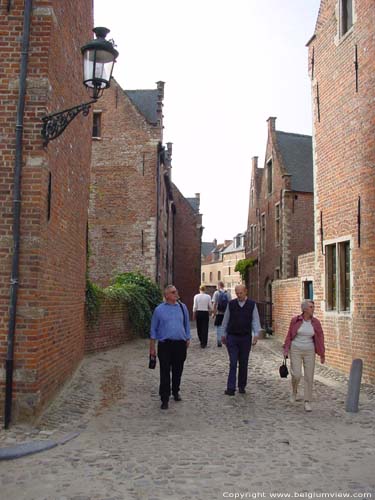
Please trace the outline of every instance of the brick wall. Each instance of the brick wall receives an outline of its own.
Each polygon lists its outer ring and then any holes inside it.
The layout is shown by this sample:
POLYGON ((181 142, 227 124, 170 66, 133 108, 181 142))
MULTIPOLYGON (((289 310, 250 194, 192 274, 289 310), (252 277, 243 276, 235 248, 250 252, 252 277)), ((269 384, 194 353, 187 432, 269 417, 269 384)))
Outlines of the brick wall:
MULTIPOLYGON (((14 417, 38 413, 74 370, 83 356, 85 324, 84 313, 86 233, 90 154, 90 121, 83 116, 78 116, 62 136, 43 148, 41 134, 41 117, 88 100, 82 82, 82 59, 80 47, 92 37, 92 0, 83 0, 78 3, 73 0, 64 2, 35 0, 33 4, 24 126, 21 217, 20 272, 15 344, 14 417), (47 216, 48 184, 51 174, 51 208, 49 221, 47 216)), ((12 205, 15 151, 15 132, 24 1, 14 0, 8 13, 6 1, 1 4, 0 28, 7 42, 3 49, 0 95, 0 123, 1 137, 0 160, 0 312, 0 360, 4 367, 8 329, 9 288, 12 248, 12 205)), ((4 372, 0 371, 1 400, 4 399, 4 372)))
POLYGON ((375 110, 374 106, 375 90, 373 78, 375 70, 375 58, 373 38, 373 28, 375 21, 375 6, 373 0, 358 0, 354 2, 354 25, 344 36, 339 31, 340 12, 338 0, 322 1, 315 34, 309 44, 309 73, 312 80, 312 91, 314 116, 315 190, 315 295, 317 308, 316 313, 322 320, 327 342, 327 362, 347 373, 353 359, 358 357, 364 359, 364 375, 367 380, 375 381, 375 347, 373 329, 375 314, 375 258, 375 158, 374 137, 375 110), (342 240, 350 241, 350 286, 351 290, 350 311, 328 311, 325 287, 325 257, 322 252, 322 246, 342 240), (358 89, 356 89, 356 70, 354 65, 356 50, 358 65, 358 89), (358 226, 358 200, 360 196, 361 202, 361 222, 358 226), (361 237, 360 245, 358 239, 359 229, 361 237))
POLYGON ((194 295, 199 292, 200 281, 201 277, 201 237, 202 217, 199 213, 195 212, 190 204, 184 197, 175 185, 173 185, 173 196, 175 208, 174 225, 174 283, 178 290, 181 298, 192 314, 193 301, 194 295))
POLYGON ((134 338, 128 317, 128 312, 125 305, 109 299, 105 299, 101 304, 98 319, 89 323, 87 327, 87 333, 85 339, 85 353, 92 353, 117 347, 126 341, 134 338))
POLYGON ((275 280, 272 285, 273 303, 273 328, 274 334, 283 338, 287 333, 291 319, 295 315, 300 314, 301 310, 300 306, 304 296, 304 281, 313 281, 314 269, 314 252, 298 256, 298 265, 299 273, 297 277, 283 280, 275 280))
MULTIPOLYGON (((95 110, 101 113, 101 137, 92 141, 92 162, 89 219, 89 236, 91 256, 89 266, 91 279, 103 286, 107 286, 113 276, 121 272, 139 271, 155 280, 156 276, 157 189, 157 181, 162 186, 158 169, 158 144, 161 139, 161 130, 159 126, 150 125, 142 114, 134 105, 121 87, 114 80, 112 86, 95 106, 95 110)), ((161 201, 165 196, 161 191, 161 201)))

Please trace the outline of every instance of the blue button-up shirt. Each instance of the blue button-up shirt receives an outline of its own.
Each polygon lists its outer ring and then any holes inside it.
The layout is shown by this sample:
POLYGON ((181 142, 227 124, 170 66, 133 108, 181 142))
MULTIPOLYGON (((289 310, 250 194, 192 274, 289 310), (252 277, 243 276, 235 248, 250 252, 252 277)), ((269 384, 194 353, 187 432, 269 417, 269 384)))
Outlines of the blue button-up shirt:
POLYGON ((170 304, 165 302, 156 307, 152 316, 150 338, 160 341, 169 340, 190 340, 191 336, 190 331, 189 316, 188 311, 185 305, 177 303, 175 304, 170 304))

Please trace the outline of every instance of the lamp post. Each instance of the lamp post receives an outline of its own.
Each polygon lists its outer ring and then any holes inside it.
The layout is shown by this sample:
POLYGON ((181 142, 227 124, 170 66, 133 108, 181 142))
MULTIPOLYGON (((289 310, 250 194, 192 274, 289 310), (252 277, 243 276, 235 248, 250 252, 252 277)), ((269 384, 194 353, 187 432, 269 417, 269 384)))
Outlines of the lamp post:
POLYGON ((84 76, 83 81, 92 100, 62 111, 43 117, 42 135, 44 139, 44 146, 47 146, 48 142, 58 137, 75 117, 81 112, 84 116, 88 115, 91 105, 97 101, 102 96, 105 89, 109 87, 114 65, 119 54, 115 48, 113 42, 105 39, 110 30, 103 27, 93 28, 96 38, 84 45, 81 49, 83 56, 83 72, 84 76))

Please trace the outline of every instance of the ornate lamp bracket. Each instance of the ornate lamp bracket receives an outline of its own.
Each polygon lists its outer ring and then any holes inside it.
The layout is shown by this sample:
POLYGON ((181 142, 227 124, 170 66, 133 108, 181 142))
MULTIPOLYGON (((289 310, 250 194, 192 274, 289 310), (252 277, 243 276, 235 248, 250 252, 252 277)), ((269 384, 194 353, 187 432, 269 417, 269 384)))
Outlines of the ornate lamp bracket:
POLYGON ((65 129, 69 124, 81 111, 84 116, 87 116, 91 107, 91 105, 97 101, 97 99, 93 100, 62 111, 60 112, 43 117, 43 125, 41 134, 44 139, 43 145, 47 146, 50 141, 56 138, 63 133, 65 129))

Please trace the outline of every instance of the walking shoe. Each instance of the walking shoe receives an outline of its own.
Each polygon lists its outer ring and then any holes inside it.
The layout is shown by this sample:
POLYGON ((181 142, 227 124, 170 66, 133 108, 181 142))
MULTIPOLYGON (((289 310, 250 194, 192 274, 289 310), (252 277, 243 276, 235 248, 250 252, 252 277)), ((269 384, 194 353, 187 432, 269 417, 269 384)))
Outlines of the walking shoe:
POLYGON ((235 394, 235 390, 227 389, 226 389, 224 393, 225 394, 230 396, 234 396, 235 394))
POLYGON ((179 393, 175 393, 177 394, 174 394, 174 400, 177 402, 182 400, 181 395, 180 397, 179 393))
POLYGON ((168 402, 164 402, 166 401, 162 402, 161 407, 159 407, 163 410, 164 410, 168 409, 169 405, 168 406, 168 402))
POLYGON ((217 347, 222 347, 222 343, 220 342, 218 342, 217 347))
POLYGON ((306 412, 311 412, 312 410, 312 408, 309 401, 305 401, 304 404, 304 408, 306 412))
POLYGON ((239 393, 241 394, 245 394, 246 392, 245 388, 241 387, 239 387, 239 393))
POLYGON ((290 402, 294 404, 296 401, 296 393, 292 392, 292 394, 290 396, 290 402))

